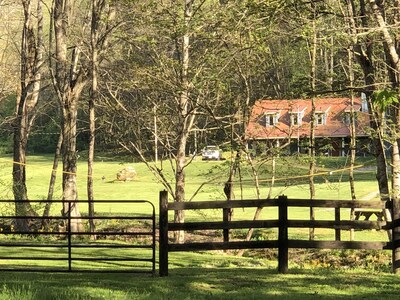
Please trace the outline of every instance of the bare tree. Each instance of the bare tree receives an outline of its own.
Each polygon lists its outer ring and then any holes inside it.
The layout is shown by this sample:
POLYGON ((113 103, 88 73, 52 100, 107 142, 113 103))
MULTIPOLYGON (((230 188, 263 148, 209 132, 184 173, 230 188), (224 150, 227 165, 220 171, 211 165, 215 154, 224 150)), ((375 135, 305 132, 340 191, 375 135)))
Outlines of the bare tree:
MULTIPOLYGON (((354 107, 354 93, 353 89, 354 83, 353 52, 352 45, 348 50, 348 68, 349 86, 351 89, 351 95, 350 99, 351 99, 349 116, 350 140, 350 162, 349 177, 350 191, 352 200, 356 200, 355 186, 354 169, 356 157, 356 117, 354 107)), ((350 214, 351 221, 355 219, 355 210, 356 209, 352 208, 350 214)), ((354 229, 350 229, 350 241, 354 240, 354 229)))
MULTIPOLYGON (((315 191, 314 176, 316 165, 315 157, 316 153, 315 144, 315 110, 316 105, 315 101, 316 79, 317 79, 316 70, 317 43, 317 35, 315 13, 314 14, 314 18, 312 21, 312 33, 313 35, 310 47, 311 73, 310 71, 311 85, 312 96, 311 99, 311 117, 310 126, 309 149, 309 155, 310 159, 309 170, 309 178, 310 198, 311 200, 315 199, 315 191)), ((315 211, 313 207, 310 207, 310 220, 315 220, 315 211)), ((314 228, 310 228, 309 237, 310 241, 314 239, 314 228)))
MULTIPOLYGON (((81 58, 81 45, 76 44, 71 47, 69 46, 70 38, 70 22, 73 15, 74 1, 70 0, 54 0, 54 13, 53 13, 55 53, 54 52, 55 64, 53 85, 61 105, 62 111, 62 130, 63 142, 62 149, 63 171, 63 196, 62 198, 64 202, 63 209, 64 214, 70 213, 72 217, 79 217, 80 215, 77 200, 78 200, 76 176, 77 168, 77 150, 76 145, 78 100, 81 95, 82 91, 88 82, 86 70, 80 67, 79 63, 81 58), (68 50, 72 48, 72 52, 69 56, 68 50)), ((80 220, 74 219, 72 230, 79 231, 80 220)))
MULTIPOLYGON (((40 0, 36 2, 36 9, 37 23, 35 27, 34 22, 34 13, 32 9, 35 2, 30 0, 23 0, 22 3, 24 14, 24 20, 21 43, 21 80, 20 93, 17 102, 17 109, 14 128, 14 142, 13 187, 14 197, 16 201, 16 216, 26 216, 35 214, 28 201, 28 197, 26 183, 26 156, 28 137, 35 118, 36 106, 39 98, 39 94, 41 83, 41 72, 43 61, 43 23, 42 4, 40 0)), ((17 219, 18 228, 27 229, 28 224, 26 219, 17 219)))
MULTIPOLYGON (((90 44, 90 56, 91 66, 90 70, 91 74, 91 92, 89 98, 89 138, 88 161, 88 175, 87 184, 88 202, 89 206, 88 209, 90 218, 94 216, 94 202, 93 181, 93 171, 95 147, 96 123, 95 106, 98 101, 99 95, 98 83, 99 81, 99 68, 103 57, 102 54, 107 46, 108 40, 112 32, 120 24, 112 24, 114 17, 114 10, 110 8, 107 0, 93 0, 92 2, 90 44)), ((90 226, 90 230, 93 231, 95 226, 93 219, 89 220, 90 226)))
MULTIPOLYGON (((95 144, 95 105, 98 95, 98 49, 97 45, 98 41, 98 36, 100 13, 106 1, 92 1, 92 9, 91 32, 91 93, 89 99, 89 140, 88 163, 88 172, 87 187, 89 216, 94 217, 94 209, 93 176, 93 168, 95 144)), ((90 219, 90 231, 94 231, 95 227, 94 220, 90 219)))

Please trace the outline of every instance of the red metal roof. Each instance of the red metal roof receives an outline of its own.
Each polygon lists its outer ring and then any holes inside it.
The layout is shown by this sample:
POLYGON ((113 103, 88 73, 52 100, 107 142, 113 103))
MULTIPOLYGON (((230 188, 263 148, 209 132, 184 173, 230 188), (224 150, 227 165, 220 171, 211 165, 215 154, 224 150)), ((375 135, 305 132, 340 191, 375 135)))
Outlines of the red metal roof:
MULTIPOLYGON (((290 137, 296 137, 309 136, 310 132, 311 110, 311 99, 297 99, 293 100, 259 100, 254 104, 248 126, 246 132, 247 139, 281 139, 290 137), (291 114, 295 114, 303 112, 301 124, 297 125, 291 125, 291 114), (274 126, 266 124, 265 115, 274 115, 278 116, 277 122, 274 126)), ((315 104, 316 112, 326 116, 326 124, 315 125, 315 137, 343 137, 350 136, 350 125, 346 124, 345 119, 346 112, 350 112, 351 106, 351 100, 348 98, 323 98, 319 99, 315 99, 315 104)), ((369 116, 368 112, 362 110, 361 100, 357 97, 354 101, 354 109, 357 113, 356 132, 357 136, 368 136, 369 116)))

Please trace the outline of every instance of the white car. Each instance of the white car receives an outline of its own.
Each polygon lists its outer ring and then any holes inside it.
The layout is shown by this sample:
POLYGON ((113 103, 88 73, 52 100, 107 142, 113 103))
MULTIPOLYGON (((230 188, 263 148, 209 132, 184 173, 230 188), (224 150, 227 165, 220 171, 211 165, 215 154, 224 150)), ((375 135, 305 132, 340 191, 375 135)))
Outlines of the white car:
POLYGON ((206 146, 202 151, 202 160, 221 160, 222 158, 222 154, 220 149, 216 146, 213 146, 209 145, 211 146, 206 146))

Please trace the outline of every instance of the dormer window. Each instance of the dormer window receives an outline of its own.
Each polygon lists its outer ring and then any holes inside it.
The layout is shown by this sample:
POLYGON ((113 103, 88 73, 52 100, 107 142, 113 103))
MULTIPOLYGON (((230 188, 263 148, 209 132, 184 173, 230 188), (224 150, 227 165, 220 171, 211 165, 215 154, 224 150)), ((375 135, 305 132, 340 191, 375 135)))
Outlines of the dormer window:
POLYGON ((326 113, 324 112, 316 112, 315 115, 315 119, 316 125, 326 125, 326 113))
MULTIPOLYGON (((351 111, 346 110, 344 113, 343 117, 343 121, 345 124, 349 126, 351 122, 351 111)), ((354 112, 354 120, 356 123, 357 119, 357 114, 355 110, 354 112)))
POLYGON ((279 113, 277 112, 269 112, 265 113, 265 126, 273 126, 277 125, 279 118, 279 113))
POLYGON ((295 126, 302 125, 302 122, 306 108, 307 107, 302 108, 302 109, 298 107, 294 109, 293 109, 289 112, 290 116, 290 124, 291 126, 295 126))
POLYGON ((302 124, 303 113, 301 112, 291 112, 290 115, 290 125, 293 126, 298 126, 302 124))
POLYGON ((296 125, 300 125, 301 123, 301 118, 299 118, 299 114, 297 113, 292 113, 290 116, 290 121, 291 125, 295 126, 296 125))
POLYGON ((328 113, 331 107, 328 107, 325 111, 323 110, 319 110, 315 111, 314 115, 315 117, 315 123, 317 126, 320 125, 326 125, 328 117, 328 113))

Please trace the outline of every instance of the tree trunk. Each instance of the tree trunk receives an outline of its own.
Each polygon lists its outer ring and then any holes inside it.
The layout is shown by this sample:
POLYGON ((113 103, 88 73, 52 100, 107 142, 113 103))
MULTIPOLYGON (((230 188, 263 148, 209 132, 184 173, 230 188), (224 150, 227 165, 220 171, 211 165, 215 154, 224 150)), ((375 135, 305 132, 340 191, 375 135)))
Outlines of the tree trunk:
MULTIPOLYGON (((356 200, 355 188, 354 169, 355 162, 356 156, 356 127, 354 107, 354 96, 353 87, 354 81, 353 58, 352 56, 353 52, 352 46, 348 51, 348 66, 349 86, 351 91, 350 116, 350 122, 349 126, 350 132, 350 159, 349 180, 351 196, 352 200, 356 200)), ((353 207, 350 212, 350 219, 355 221, 355 210, 353 207)), ((350 241, 354 241, 354 229, 350 229, 350 241)))
POLYGON ((272 155, 271 168, 272 166, 271 175, 271 180, 268 192, 267 199, 271 199, 272 197, 272 193, 274 186, 275 182, 276 166, 276 157, 274 152, 272 155))
MULTIPOLYGON (((271 164, 272 166, 271 177, 271 181, 267 197, 267 200, 271 199, 272 195, 272 191, 274 186, 276 167, 276 163, 275 154, 273 153, 271 164)), ((259 185, 258 174, 254 165, 251 157, 248 154, 248 159, 250 163, 255 181, 257 196, 258 201, 260 198, 260 190, 259 185)), ((258 220, 260 216, 263 209, 263 207, 257 207, 255 213, 253 217, 253 221, 254 221, 258 220)), ((247 233, 245 239, 245 241, 250 241, 254 231, 254 228, 250 228, 247 233)), ((245 253, 243 249, 238 251, 237 256, 241 256, 245 253)))
MULTIPOLYGON (((28 200, 27 190, 26 183, 26 150, 27 138, 26 125, 21 125, 25 123, 26 117, 18 116, 17 119, 19 124, 15 126, 14 135, 13 176, 13 190, 15 202, 15 216, 26 216, 33 215, 33 210, 28 200)), ((28 220, 24 219, 20 219, 16 218, 16 227, 18 230, 27 231, 29 230, 28 220)))
MULTIPOLYGON (((385 11, 384 7, 380 8, 374 0, 369 0, 370 5, 376 22, 383 38, 384 48, 386 55, 390 60, 389 74, 392 81, 392 88, 398 91, 399 85, 400 63, 400 58, 398 45, 396 45, 395 37, 393 38, 384 17, 385 11)), ((393 221, 400 219, 400 157, 399 150, 400 140, 397 135, 400 131, 400 105, 396 102, 394 109, 393 122, 395 126, 395 132, 392 134, 395 140, 392 144, 392 191, 391 196, 393 205, 392 210, 393 221)), ((393 272, 400 275, 400 247, 394 247, 393 252, 393 272)), ((392 236, 394 243, 400 239, 400 227, 394 227, 392 236)), ((400 11, 399 2, 397 2, 395 10, 397 14, 396 18, 398 21, 400 11)), ((383 2, 382 5, 386 5, 383 2)))
MULTIPOLYGON (((55 182, 56 182, 57 172, 59 160, 61 155, 62 141, 63 141, 62 132, 60 132, 57 143, 55 153, 53 160, 53 165, 50 179, 48 192, 47 201, 43 213, 43 217, 48 217, 50 213, 51 206, 53 198, 55 182)), ((44 228, 48 228, 47 227, 49 223, 49 219, 43 219, 42 224, 43 229, 44 228)))
MULTIPOLYGON (((91 34, 91 77, 92 81, 91 92, 89 99, 89 138, 88 161, 87 191, 88 197, 88 207, 89 217, 94 217, 94 209, 93 176, 93 168, 95 145, 95 130, 96 126, 95 121, 95 103, 98 97, 98 46, 97 48, 98 40, 98 33, 100 17, 100 13, 102 9, 102 5, 96 0, 92 0, 92 11, 91 34)), ((95 228, 94 219, 89 219, 90 231, 94 232, 95 228)))
MULTIPOLYGON (((400 78, 400 58, 398 45, 396 39, 398 36, 391 37, 393 33, 389 30, 389 26, 386 22, 385 17, 385 3, 380 3, 382 7, 378 6, 377 2, 373 0, 369 0, 370 5, 376 22, 383 38, 384 49, 387 57, 390 61, 389 73, 392 81, 392 88, 398 91, 400 78)), ((396 140, 392 147, 392 198, 393 206, 392 216, 394 217, 394 221, 399 218, 400 214, 399 207, 400 209, 400 161, 399 150, 400 140, 397 136, 400 131, 400 118, 399 116, 400 106, 397 102, 395 105, 395 113, 394 117, 395 131, 393 135, 396 140)), ((400 248, 398 247, 394 249, 393 258, 393 271, 396 273, 400 273, 400 248)), ((396 0, 394 9, 395 23, 399 21, 400 3, 396 0)), ((395 241, 400 239, 400 228, 394 228, 392 238, 395 241)))
MULTIPOLYGON (((356 10, 356 6, 353 0, 347 0, 347 8, 349 24, 349 30, 353 39, 354 53, 363 72, 366 88, 365 92, 368 105, 368 109, 370 113, 370 123, 371 129, 375 131, 378 137, 371 140, 374 147, 376 160, 377 170, 376 179, 377 179, 380 196, 382 201, 390 201, 389 192, 389 181, 386 167, 388 163, 385 155, 384 144, 381 126, 379 119, 371 103, 374 91, 375 91, 376 72, 373 60, 373 47, 374 43, 371 39, 366 41, 364 48, 358 38, 358 28, 369 28, 369 22, 366 13, 365 0, 360 0, 359 4, 360 4, 359 10, 356 10), (355 11, 360 11, 358 16, 355 11), (360 20, 360 24, 356 23, 360 20)), ((386 208, 384 211, 384 216, 386 221, 391 221, 391 214, 386 208)), ((392 236, 390 231, 388 231, 388 236, 390 240, 392 236)))
MULTIPOLYGON (((86 84, 86 80, 82 78, 78 65, 80 54, 78 47, 74 47, 70 63, 68 60, 67 50, 68 40, 69 18, 73 7, 74 2, 69 0, 55 0, 54 7, 55 55, 56 60, 55 81, 55 88, 61 104, 62 110, 62 124, 63 144, 62 148, 63 168, 63 194, 62 198, 63 202, 63 212, 64 216, 70 215, 75 218, 80 216, 77 200, 78 199, 76 177, 77 167, 76 144, 77 122, 77 108, 78 100, 83 89, 86 84)), ((81 231, 81 219, 73 219, 71 226, 71 231, 81 231)))
MULTIPOLYGON (((315 199, 315 183, 314 185, 315 162, 315 97, 313 93, 311 101, 312 110, 311 108, 310 136, 309 143, 309 155, 310 159, 309 170, 309 178, 310 198, 311 200, 315 199)), ((315 20, 314 18, 312 25, 313 27, 313 38, 310 52, 311 58, 311 89, 314 94, 316 87, 316 65, 317 43, 317 36, 315 20)), ((315 232, 314 228, 309 228, 309 239, 314 241, 315 232)), ((310 220, 315 220, 315 211, 313 207, 310 207, 310 220)))
MULTIPOLYGON (((23 101, 21 96, 20 105, 19 105, 17 115, 17 120, 14 131, 14 135, 13 172, 13 191, 15 200, 26 201, 28 200, 26 182, 26 150, 28 134, 27 131, 27 117, 26 112, 24 108, 25 104, 21 104, 23 101)), ((19 215, 18 210, 17 211, 17 215, 19 215)))
MULTIPOLYGON (((392 213, 393 217, 393 221, 400 220, 400 204, 399 206, 400 200, 400 158, 399 147, 397 141, 392 144, 392 191, 393 211, 392 213)), ((400 275, 400 247, 396 246, 393 249, 393 272, 400 275)), ((393 241, 400 241, 400 226, 396 226, 398 227, 393 228, 393 241)), ((400 122, 399 111, 396 112, 397 126, 400 122)))
MULTIPOLYGON (((63 208, 63 215, 66 216, 69 214, 73 217, 78 217, 80 216, 78 204, 77 202, 78 198, 76 176, 77 171, 76 138, 76 124, 77 120, 76 99, 75 97, 68 97, 64 99, 63 114, 63 120, 62 124, 63 132, 63 185, 63 195, 62 200, 64 201, 63 208)), ((79 231, 79 224, 78 220, 74 219, 71 226, 71 231, 79 231)))
MULTIPOLYGON (((236 155, 234 159, 231 156, 231 162, 229 175, 227 180, 224 185, 224 192, 227 201, 231 201, 235 199, 234 188, 234 180, 236 172, 237 171, 241 172, 240 171, 240 165, 241 149, 237 149, 236 155)), ((233 214, 233 209, 229 208, 225 209, 223 209, 223 221, 225 222, 229 222, 232 220, 233 214)), ((224 229, 223 234, 223 238, 224 242, 229 242, 229 229, 224 229)), ((231 126, 231 130, 233 130, 233 126, 231 126)), ((233 142, 232 139, 231 142, 233 142)))
MULTIPOLYGON (((185 170, 184 170, 186 162, 185 158, 186 140, 187 139, 183 136, 180 137, 180 142, 177 154, 176 162, 175 187, 175 202, 185 202, 185 170)), ((185 214, 183 210, 175 210, 174 221, 177 223, 184 223, 185 214)), ((174 231, 174 238, 176 243, 184 243, 184 231, 174 231)))
MULTIPOLYGON (((182 46, 181 51, 182 55, 181 62, 181 72, 180 77, 182 89, 180 95, 178 112, 179 116, 179 129, 180 133, 178 139, 178 144, 176 157, 175 190, 175 201, 180 202, 185 201, 185 174, 184 169, 186 165, 186 147, 188 136, 194 120, 194 114, 188 116, 189 85, 189 79, 188 75, 189 67, 190 40, 189 27, 192 14, 192 7, 194 0, 185 0, 184 9, 184 23, 185 31, 182 37, 182 46)), ((175 212, 174 221, 178 223, 184 223, 184 211, 179 210, 175 212)), ((184 231, 176 231, 174 237, 176 243, 184 243, 184 231)))
MULTIPOLYGON (((39 95, 41 80, 41 66, 43 62, 43 28, 42 3, 38 0, 36 11, 37 20, 36 37, 32 19, 32 2, 29 0, 22 1, 24 13, 24 22, 21 43, 21 72, 20 77, 21 81, 19 98, 17 102, 16 119, 14 134, 13 158, 14 162, 13 167, 13 189, 15 204, 16 216, 21 216, 36 215, 31 206, 28 200, 26 181, 26 154, 28 137, 33 120, 39 95)), ((29 220, 17 219, 16 224, 17 228, 21 230, 28 230, 28 226, 29 220)))
MULTIPOLYGON (((50 179, 48 193, 47 200, 49 201, 53 200, 54 189, 57 173, 58 165, 61 154, 61 151, 63 139, 62 132, 60 132, 57 143, 55 153, 53 160, 53 165, 50 179)), ((49 210, 45 209, 44 216, 48 216, 48 211, 49 210)))

